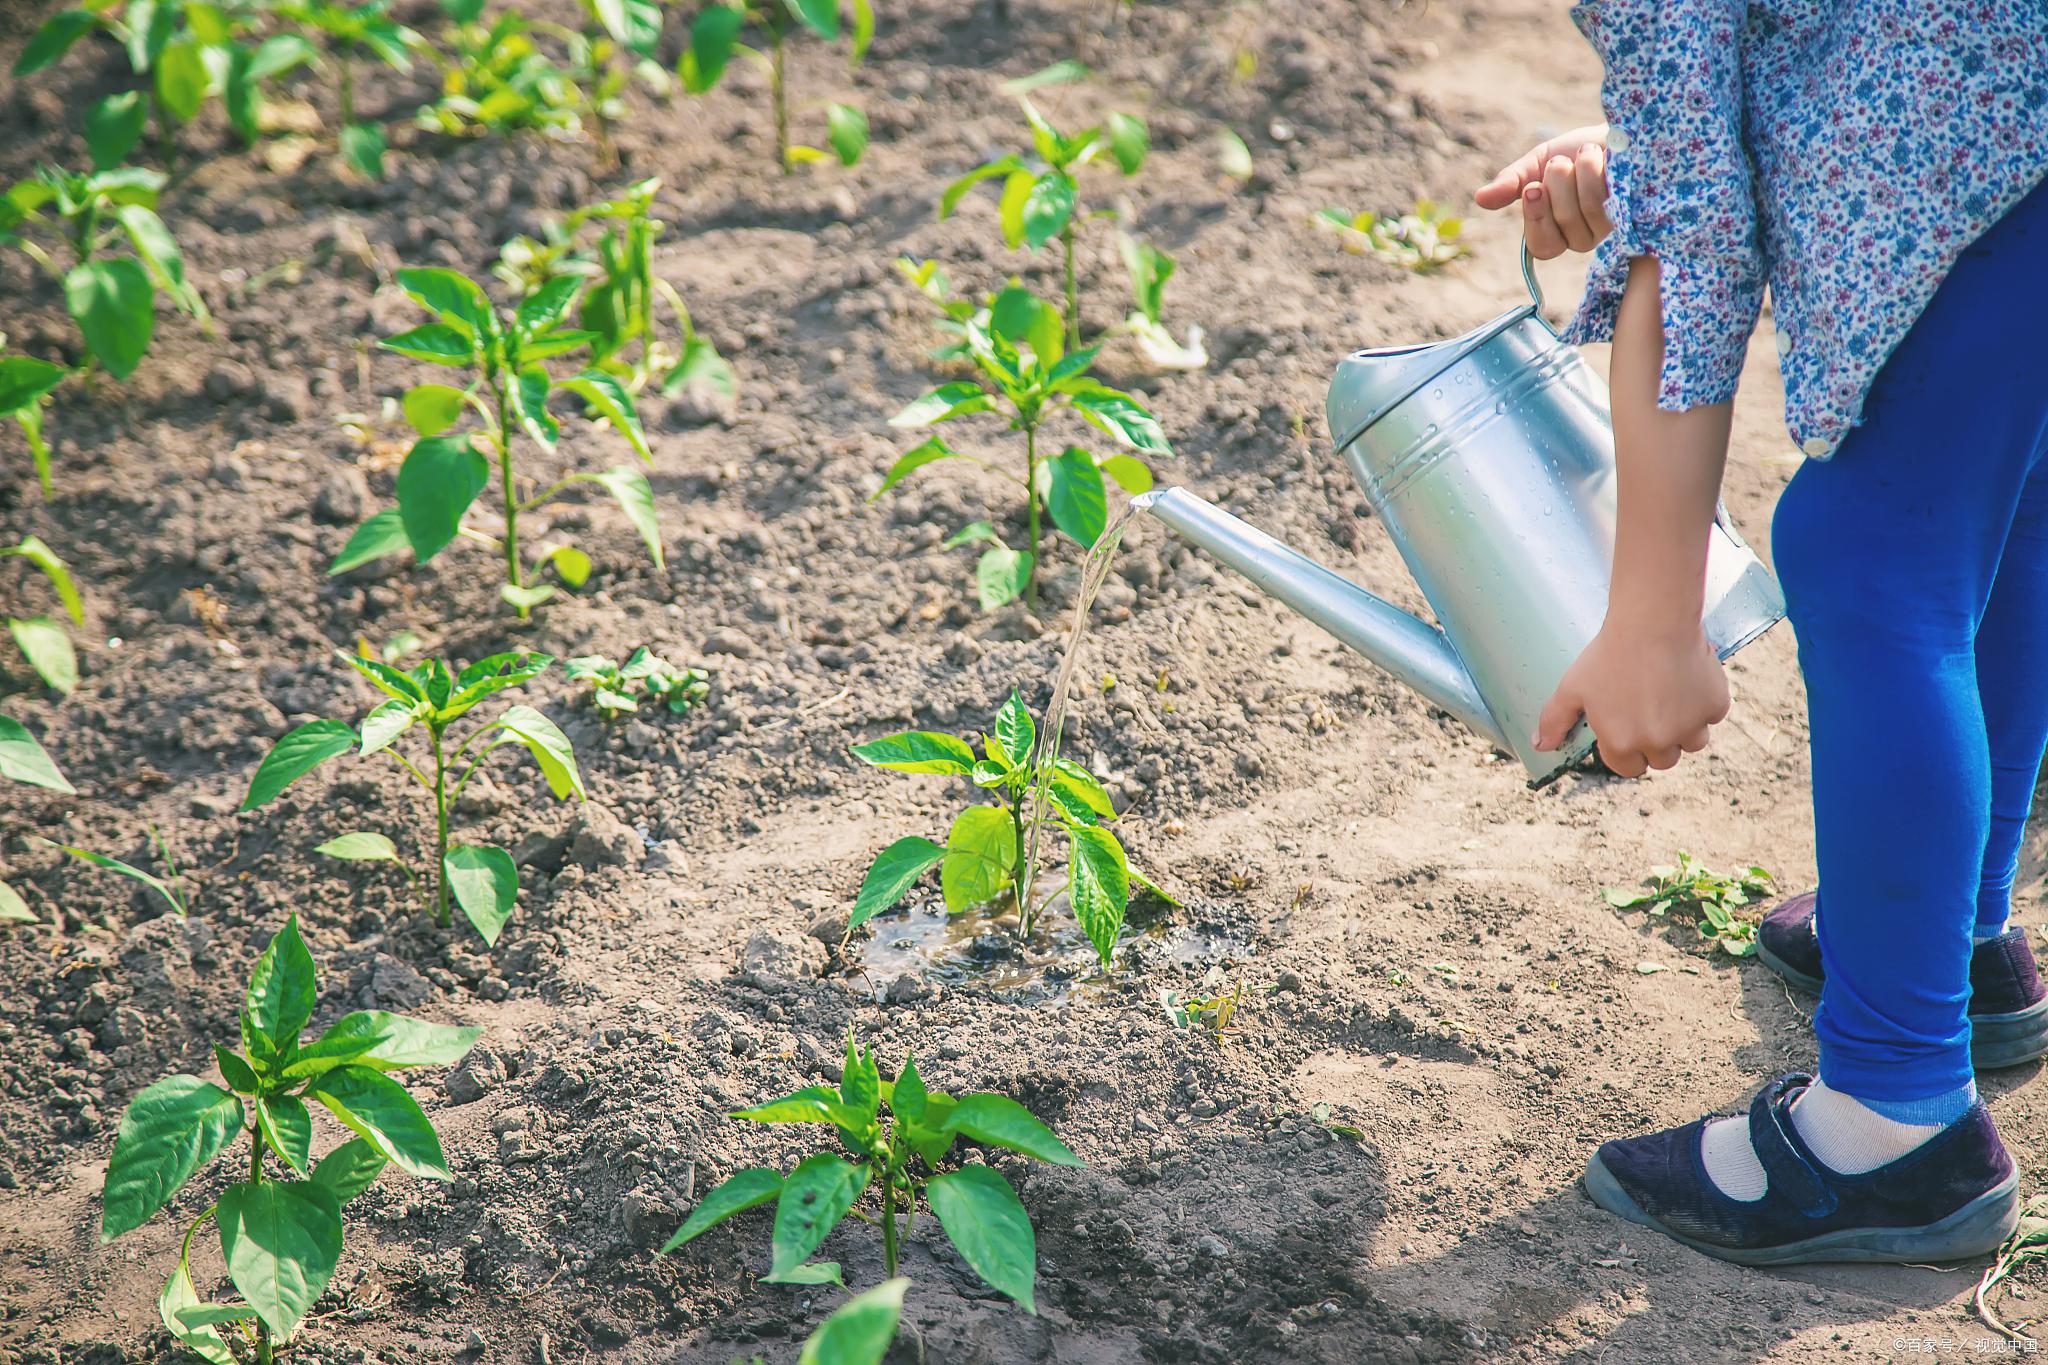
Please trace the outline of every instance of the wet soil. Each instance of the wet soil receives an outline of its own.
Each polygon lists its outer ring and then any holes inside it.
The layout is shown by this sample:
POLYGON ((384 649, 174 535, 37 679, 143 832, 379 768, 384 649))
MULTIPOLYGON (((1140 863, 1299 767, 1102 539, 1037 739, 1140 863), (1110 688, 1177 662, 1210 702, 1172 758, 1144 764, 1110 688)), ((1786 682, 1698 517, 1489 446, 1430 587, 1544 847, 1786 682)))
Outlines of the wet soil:
MULTIPOLYGON (((1708 755, 1641 784, 1581 771, 1532 796, 1514 765, 1307 625, 1140 520, 1101 599, 1067 728, 1070 753, 1106 776, 1130 847, 1182 904, 1150 910, 1105 978, 1061 915, 1024 947, 984 921, 946 921, 931 890, 841 942, 861 872, 886 841, 941 830, 966 790, 859 766, 846 746, 904 726, 974 731, 1014 688, 1042 707, 1062 645, 1079 556, 1054 564, 1041 614, 974 610, 970 554, 940 541, 996 504, 999 486, 938 472, 870 507, 899 437, 883 421, 932 381, 930 314, 890 261, 933 256, 976 292, 1018 272, 1049 288, 1051 263, 1002 251, 986 195, 943 224, 932 213, 945 181, 1016 138, 1000 82, 1079 53, 1099 77, 1041 97, 1057 118, 1134 107, 1150 118, 1156 155, 1139 180, 1090 182, 1179 258, 1168 321, 1207 329, 1210 367, 1169 377, 1113 344, 1104 367, 1154 405, 1179 453, 1164 471, 1412 608, 1422 604, 1329 445, 1320 405, 1333 360, 1352 347, 1453 335, 1517 301, 1511 227, 1472 222, 1473 257, 1427 279, 1346 252, 1307 224, 1313 210, 1454 200, 1529 140, 1594 116, 1594 64, 1557 4, 1137 4, 1112 31, 1093 0, 1019 0, 1009 23, 964 0, 884 8, 871 61, 855 75, 815 48, 798 53, 799 129, 831 97, 865 102, 876 143, 856 170, 777 176, 750 72, 703 101, 637 102, 611 173, 575 142, 402 140, 386 185, 345 180, 322 156, 279 174, 232 145, 211 115, 191 130, 165 212, 220 323, 210 339, 172 316, 130 384, 67 389, 53 408, 60 490, 40 501, 10 428, 0 533, 42 535, 88 586, 82 686, 59 704, 12 675, 6 709, 40 734, 80 795, 0 791, 5 873, 46 922, 0 933, 0 1360, 107 1363, 166 1354, 153 1303, 175 1243, 171 1218, 100 1248, 96 1195, 122 1106, 168 1070, 208 1071, 253 957, 294 910, 323 967, 319 1019, 377 1006, 486 1029, 461 1068, 409 1078, 446 1137, 455 1183, 388 1178, 362 1200, 337 1279, 297 1348, 306 1360, 790 1361, 832 1296, 764 1283, 766 1221, 744 1218, 659 1261, 650 1254, 700 1195, 737 1167, 794 1161, 799 1138, 726 1118, 729 1109, 833 1075, 849 1024, 893 1067, 913 1050, 933 1085, 1010 1093, 1050 1122, 1087 1165, 1011 1171, 1039 1230, 1039 1317, 997 1299, 941 1244, 913 1238, 903 1362, 1807 1361, 1966 1353, 1989 1336, 1965 1315, 1977 1267, 1738 1271, 1663 1242, 1593 1209, 1575 1182, 1597 1142, 1739 1103, 1766 1074, 1811 1063, 1810 1002, 1677 926, 1609 910, 1598 894, 1687 849, 1719 868, 1764 863, 1795 889, 1812 877, 1801 696, 1788 635, 1776 631, 1733 662, 1737 708, 1708 755), (401 262, 487 268, 498 241, 609 185, 662 176, 660 268, 740 373, 738 402, 646 401, 668 568, 656 571, 608 504, 560 505, 540 518, 593 550, 593 583, 516 629, 499 606, 488 553, 459 545, 422 571, 323 576, 356 517, 389 497, 401 432, 382 410, 418 374, 357 342, 412 323, 389 274, 401 262), (333 652, 407 632, 459 659, 515 647, 622 657, 640 643, 713 673, 705 708, 606 726, 556 673, 528 694, 576 739, 592 801, 572 810, 509 759, 464 804, 464 828, 522 851, 522 905, 495 949, 420 921, 399 878, 310 853, 340 827, 406 828, 411 796, 379 770, 336 764, 254 815, 234 810, 256 760, 289 725, 370 705, 333 652), (56 857, 43 836, 145 862, 154 825, 189 874, 195 911, 181 921, 129 883, 56 857), (1160 1004, 1245 983, 1229 1036, 1176 1028, 1160 1004), (1257 158, 1248 183, 1218 174, 1214 136, 1232 126, 1257 158)), ((4 90, 0 174, 80 155, 74 113, 112 84, 109 53, 4 90)), ((1791 469, 1769 337, 1753 348, 1728 499, 1757 544, 1791 469)), ((0 324, 16 347, 60 355, 73 343, 55 293, 20 256, 0 258, 0 324)), ((2044 1109, 2031 1069, 1990 1078, 1986 1092, 2034 1190, 2044 1109)), ((1124 288, 1106 232, 1084 249, 1090 330, 1118 321, 1124 288)), ((825 1246, 856 1284, 879 1278, 879 1251, 855 1223, 825 1246)), ((9 61, 47 5, 0 9, 0 61, 9 61)), ((377 75, 363 103, 404 115, 425 86, 377 75)), ((537 480, 610 456, 579 430, 537 480)), ((2039 924, 2040 840, 2030 841, 2018 917, 2039 924)))

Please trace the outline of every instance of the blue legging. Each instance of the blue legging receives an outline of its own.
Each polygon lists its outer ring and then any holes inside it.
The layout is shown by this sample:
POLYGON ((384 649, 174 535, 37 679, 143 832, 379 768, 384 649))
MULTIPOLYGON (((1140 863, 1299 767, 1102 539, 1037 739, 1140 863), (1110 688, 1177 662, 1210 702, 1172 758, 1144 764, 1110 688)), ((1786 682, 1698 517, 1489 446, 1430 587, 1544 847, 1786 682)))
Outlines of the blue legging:
POLYGON ((1822 1079, 1854 1096, 1902 1103, 1946 1094, 1970 1083, 1968 977, 1972 935, 2004 924, 2032 793, 2048 736, 2048 184, 2041 186, 1965 252, 1873 385, 1861 424, 1828 463, 1808 461, 1788 485, 1775 512, 1772 541, 1808 691, 1816 849, 1823 898, 1817 921, 1826 982, 1816 1019, 1822 1079))

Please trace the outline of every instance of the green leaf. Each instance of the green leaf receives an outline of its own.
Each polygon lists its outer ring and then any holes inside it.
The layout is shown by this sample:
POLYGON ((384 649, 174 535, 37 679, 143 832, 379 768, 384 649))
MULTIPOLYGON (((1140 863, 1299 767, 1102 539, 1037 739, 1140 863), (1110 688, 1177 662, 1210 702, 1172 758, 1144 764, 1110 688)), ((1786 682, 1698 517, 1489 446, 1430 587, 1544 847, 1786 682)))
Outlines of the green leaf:
POLYGON ((280 1054, 295 1048, 299 1035, 309 1021, 317 1000, 317 981, 313 958, 304 944, 294 913, 266 947, 253 969, 245 1000, 249 1017, 280 1054))
POLYGON ((1077 1167, 1084 1164, 1046 1126, 1015 1100, 996 1094, 970 1094, 959 1098, 944 1124, 945 1129, 984 1144, 1000 1147, 1052 1164, 1077 1167))
POLYGON ((323 1074, 306 1091, 392 1164, 409 1173, 423 1178, 450 1179, 440 1142, 429 1120, 405 1087, 378 1069, 350 1064, 323 1074))
POLYGON ((317 846, 314 851, 327 856, 350 861, 378 861, 401 862, 394 844, 387 836, 378 833, 357 831, 344 834, 317 846))
POLYGON ((1101 472, 1087 451, 1070 446, 1047 463, 1050 475, 1046 504, 1055 526, 1085 547, 1092 547, 1107 527, 1107 495, 1101 472))
POLYGON ((443 366, 459 368, 468 366, 475 355, 475 346, 470 337, 452 326, 433 322, 378 341, 379 347, 412 358, 443 366))
POLYGON ((302 1101, 291 1095, 275 1095, 255 1099, 254 1104, 262 1134, 273 1150, 297 1173, 305 1174, 310 1158, 311 1116, 302 1101))
POLYGON ((457 271, 443 268, 407 268, 397 271, 396 279, 401 289, 418 304, 434 314, 443 322, 459 330, 466 329, 472 337, 486 334, 485 319, 491 316, 491 305, 483 290, 475 283, 457 271))
POLYGON ((1254 171, 1252 155, 1244 140, 1231 129, 1224 128, 1217 135, 1219 168, 1225 176, 1237 179, 1249 179, 1254 171))
POLYGON ((104 1183, 101 1238, 104 1243, 143 1224, 169 1200, 198 1167, 211 1160, 237 1136, 245 1119, 241 1103, 228 1091, 189 1075, 173 1075, 146 1088, 132 1100, 123 1115, 104 1183))
POLYGON ((181 1247, 180 1259, 159 1295, 158 1305, 160 1317, 166 1329, 179 1344, 211 1365, 237 1365, 237 1359, 212 1324, 187 1323, 182 1315, 205 1307, 191 1281, 187 1254, 181 1247))
POLYGON ((401 407, 406 420, 421 437, 432 437, 440 435, 459 421, 467 402, 464 392, 451 386, 433 383, 412 386, 403 396, 401 407))
POLYGON ((1016 831, 1008 810, 998 806, 972 806, 958 813, 950 829, 941 868, 941 884, 948 913, 959 913, 990 900, 1010 884, 1018 853, 1016 831))
POLYGON ((973 749, 963 740, 942 732, 909 731, 852 746, 851 752, 866 763, 907 773, 953 775, 965 775, 971 772, 975 761, 973 749))
POLYGON ((266 1181, 231 1185, 220 1197, 216 1212, 222 1248, 233 1283, 276 1339, 288 1338, 325 1289, 340 1255, 342 1239, 340 1208, 334 1192, 319 1182, 266 1181))
POLYGON ((1094 775, 1070 760, 1058 757, 1054 762, 1050 785, 1052 790, 1095 817, 1106 820, 1115 820, 1117 813, 1110 795, 1094 775))
POLYGON ((388 1161, 363 1138, 352 1138, 323 1157, 313 1170, 310 1179, 332 1191, 339 1205, 344 1205, 374 1182, 388 1161))
POLYGON ((127 91, 104 97, 89 108, 85 121, 86 141, 95 170, 107 170, 123 162, 139 142, 145 127, 147 111, 141 91, 127 91))
POLYGON ((889 1098, 890 1109, 899 1119, 908 1124, 916 1124, 923 1118, 927 1105, 928 1091, 914 1063, 914 1057, 907 1056, 905 1064, 893 1085, 889 1098))
POLYGON ((489 480, 489 463, 467 436, 453 437, 424 437, 414 444, 401 467, 396 482, 399 515, 417 562, 426 563, 457 536, 464 514, 489 480))
POLYGON ((48 845, 88 863, 127 877, 144 885, 163 898, 179 916, 187 915, 187 906, 178 890, 149 873, 120 860, 82 848, 63 845, 44 840, 48 845))
POLYGON ((824 1262, 799 1265, 782 1274, 770 1274, 762 1276, 763 1282, 794 1285, 816 1285, 831 1284, 846 1288, 839 1264, 835 1262, 824 1262))
POLYGON ((0 415, 11 415, 32 409, 34 405, 59 385, 71 373, 65 367, 27 356, 11 355, 0 357, 0 415))
POLYGON ((995 410, 996 400, 977 384, 969 381, 954 381, 940 386, 919 397, 888 420, 890 426, 900 428, 929 426, 966 415, 995 410))
POLYGON ((487 943, 494 945, 515 907, 518 889, 517 869, 510 855, 502 849, 485 846, 457 846, 449 849, 443 861, 450 892, 467 917, 487 943))
POLYGON ((651 462, 651 453, 647 445, 630 396, 616 378, 602 371, 588 370, 561 382, 560 387, 581 396, 592 410, 611 425, 643 459, 651 462))
POLYGON ((1127 176, 1136 174, 1143 164, 1149 151, 1149 133, 1146 125, 1140 118, 1112 111, 1107 117, 1104 125, 1110 149, 1122 172, 1127 176))
POLYGON ((1010 174, 1025 167, 1016 156, 1007 156, 979 166, 950 184, 942 194, 938 216, 941 222, 954 212, 962 198, 978 184, 989 179, 1010 174))
POLYGON ((912 473, 928 465, 960 456, 938 436, 933 436, 899 456, 886 472, 884 482, 867 500, 872 503, 912 473))
POLYGON ((1139 312, 1150 321, 1158 323, 1163 309, 1163 290, 1177 268, 1174 259, 1163 250, 1125 232, 1119 236, 1119 250, 1131 283, 1133 298, 1139 312))
POLYGON ((115 212, 136 253, 157 286, 169 292, 180 307, 196 316, 204 309, 186 283, 182 254, 168 228, 152 209, 137 204, 123 204, 116 207, 115 212))
POLYGON ((1078 920, 1096 948, 1103 967, 1109 968, 1125 918, 1130 887, 1126 856, 1116 836, 1099 828, 1078 826, 1070 829, 1069 898, 1078 920))
POLYGON ((1009 1183, 996 1171, 986 1166, 972 1165, 931 1178, 926 1191, 930 1207, 960 1255, 985 1282, 1035 1314, 1035 1237, 1029 1218, 1009 1183))
POLYGON ((656 515, 654 494, 644 472, 630 466, 618 466, 598 473, 579 476, 581 480, 597 483, 610 492, 640 537, 657 569, 665 569, 665 554, 656 515))
POLYGON ((685 343, 681 357, 661 382, 664 392, 675 395, 693 384, 701 384, 718 394, 732 396, 737 390, 736 376, 731 366, 709 341, 700 336, 692 336, 685 343))
POLYGON ((1173 453, 1156 418, 1129 395, 1096 384, 1073 395, 1073 404, 1088 421, 1121 443, 1154 454, 1169 455, 1173 453))
POLYGON ((465 1056, 481 1033, 481 1028, 446 1026, 380 1011, 355 1011, 336 1021, 314 1043, 302 1049, 283 1074, 288 1079, 296 1079, 334 1069, 338 1064, 356 1064, 382 1070, 455 1064, 465 1056))
POLYGON ((154 324, 154 291, 142 265, 131 258, 120 258, 90 261, 73 268, 64 279, 66 307, 78 324, 93 354, 116 379, 127 379, 148 349, 154 324))
POLYGON ((17 556, 27 559, 43 573, 57 593, 72 623, 82 625, 84 620, 82 599, 66 565, 39 537, 29 534, 23 536, 16 546, 0 551, 0 556, 17 556))
POLYGON ((217 1042, 213 1046, 216 1060, 230 1088, 240 1094, 253 1095, 261 1088, 259 1078, 246 1060, 217 1042))
POLYGON ((778 1202, 772 1238, 772 1275, 786 1274, 808 1259, 852 1206, 867 1184, 871 1174, 867 1165, 855 1165, 828 1153, 817 1153, 805 1159, 787 1176, 778 1202))
POLYGON ((797 1365, 879 1365, 897 1334, 904 1297, 912 1281, 900 1276, 857 1294, 831 1313, 801 1348, 797 1365))
POLYGON ((828 140, 843 166, 853 166, 859 162, 867 147, 869 139, 869 123, 864 111, 856 107, 834 102, 827 107, 828 140))
POLYGON ((820 1086, 810 1086, 779 1099, 734 1112, 733 1117, 766 1124, 799 1123, 833 1125, 851 1130, 861 1128, 867 1117, 843 1103, 836 1090, 820 1086))
POLYGON ((1029 763, 1036 740, 1035 724, 1030 712, 1014 690, 1000 709, 995 720, 994 737, 1001 756, 1012 769, 1023 767, 1029 763))
POLYGON ((1092 73, 1088 65, 1076 60, 1069 59, 1055 62, 1029 75, 1005 82, 998 87, 1000 94, 1014 98, 1047 86, 1076 82, 1088 78, 1092 73))
POLYGON ((40 922, 21 895, 11 886, 0 880, 0 924, 13 923, 36 923, 40 922))
POLYGON ((411 551, 400 509, 394 507, 382 510, 364 521, 351 536, 341 552, 327 568, 327 576, 337 576, 374 559, 411 551))
POLYGON ((65 794, 75 794, 75 789, 58 771, 41 746, 24 726, 10 717, 0 716, 0 778, 45 788, 65 794))
POLYGON ((919 878, 944 858, 945 850, 939 845, 918 835, 896 840, 879 854, 865 875, 848 923, 849 931, 900 902, 919 878))
POLYGON ((586 280, 575 274, 562 274, 548 279, 518 305, 515 316, 518 327, 530 333, 554 327, 566 315, 584 286, 586 280))
POLYGON ((158 55, 154 64, 154 85, 161 105, 177 123, 189 122, 202 106, 212 84, 212 76, 207 67, 203 48, 197 41, 184 40, 167 44, 158 55))
POLYGON ((1022 595, 1027 587, 1031 572, 1033 557, 1030 553, 1013 550, 1004 545, 998 545, 984 552, 977 564, 976 583, 979 602, 984 611, 995 610, 1022 595))
POLYGON ((943 542, 941 547, 949 549, 972 543, 988 541, 1000 543, 991 523, 982 519, 964 526, 943 542))
POLYGON ((347 651, 337 651, 337 656, 345 663, 370 681, 380 690, 393 698, 412 702, 429 703, 429 696, 422 684, 407 674, 380 661, 347 651))
POLYGON ((1026 246, 1034 250, 1060 234, 1072 219, 1076 203, 1077 191, 1074 179, 1063 172, 1054 171, 1039 177, 1031 187, 1023 203, 1021 213, 1022 237, 1026 246))
POLYGON ((494 723, 527 747, 541 768, 556 799, 565 799, 572 795, 580 801, 587 796, 570 741, 556 725, 531 707, 516 704, 494 723))
POLYGON ((880 1097, 880 1081, 878 1069, 871 1050, 858 1049, 849 1027, 846 1052, 839 1092, 842 1103, 872 1122, 879 1113, 880 1097))
POLYGON ((203 1304, 185 1309, 178 1315, 186 1326, 200 1327, 233 1321, 253 1321, 256 1317, 255 1310, 244 1304, 224 1304, 220 1305, 203 1304))
POLYGON ((838 0, 783 0, 789 10, 797 19, 823 38, 829 40, 836 39, 839 29, 838 0))
POLYGON ((365 719, 362 726, 360 756, 368 756, 386 749, 422 717, 423 704, 390 698, 376 707, 365 719))
POLYGON ((45 684, 61 694, 69 695, 78 683, 78 666, 75 652, 68 634, 62 624, 52 617, 41 616, 29 618, 9 618, 9 631, 21 653, 45 684))
POLYGON ((716 85, 726 68, 735 49, 743 18, 741 10, 722 3, 715 3, 703 8, 691 25, 690 42, 680 61, 677 75, 690 94, 703 94, 716 85))
POLYGON ((1149 491, 1154 483, 1151 471, 1143 462, 1132 456, 1119 454, 1102 461, 1099 468, 1128 493, 1134 495, 1149 491))
POLYGON ((774 1171, 763 1168, 750 1168, 739 1171, 710 1191, 691 1213, 682 1226, 661 1248, 658 1254, 665 1255, 693 1239, 713 1226, 740 1213, 775 1199, 783 1189, 783 1178, 774 1171))
POLYGON ((23 77, 44 69, 60 60, 80 37, 100 27, 100 20, 93 12, 83 9, 69 9, 57 13, 38 28, 18 57, 12 69, 13 76, 23 77))
POLYGON ((344 722, 322 719, 299 726, 282 737, 261 762, 240 807, 244 811, 256 809, 274 799, 293 782, 328 760, 349 752, 357 746, 357 733, 344 722))

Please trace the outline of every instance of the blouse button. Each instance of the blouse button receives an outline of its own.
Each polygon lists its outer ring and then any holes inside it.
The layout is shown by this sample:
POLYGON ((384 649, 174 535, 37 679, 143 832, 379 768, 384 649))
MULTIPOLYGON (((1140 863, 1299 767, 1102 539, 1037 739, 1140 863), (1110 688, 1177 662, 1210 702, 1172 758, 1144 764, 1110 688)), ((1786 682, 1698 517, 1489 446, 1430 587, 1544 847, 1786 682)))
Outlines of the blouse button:
POLYGON ((1610 152, 1623 153, 1629 149, 1630 141, 1629 135, 1622 128, 1610 128, 1607 139, 1607 147, 1610 152))
POLYGON ((1832 447, 1827 439, 1819 437, 1814 437, 1804 440, 1801 449, 1806 456, 1818 458, 1828 455, 1832 447))
POLYGON ((1781 358, 1788 357, 1793 348, 1793 343, 1788 333, 1783 330, 1778 330, 1775 335, 1775 345, 1777 353, 1781 358))

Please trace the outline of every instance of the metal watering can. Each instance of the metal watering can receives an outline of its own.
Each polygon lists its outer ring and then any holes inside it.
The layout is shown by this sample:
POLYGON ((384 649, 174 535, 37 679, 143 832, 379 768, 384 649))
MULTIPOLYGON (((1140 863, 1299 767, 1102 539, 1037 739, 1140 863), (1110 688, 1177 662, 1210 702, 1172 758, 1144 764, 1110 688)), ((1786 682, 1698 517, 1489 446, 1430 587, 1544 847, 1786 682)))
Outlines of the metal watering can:
MULTIPOLYGON (((1591 750, 1593 737, 1582 721, 1555 752, 1537 752, 1530 742, 1541 708, 1604 619, 1611 573, 1616 515, 1616 474, 1607 388, 1544 319, 1542 292, 1525 245, 1521 268, 1532 300, 1457 338, 1436 343, 1355 351, 1339 365, 1327 399, 1328 428, 1441 625, 1436 628, 1373 595, 1220 508, 1178 487, 1147 492, 1133 502, 1520 760, 1536 788, 1545 785, 1591 750)), ((1703 619, 1705 635, 1724 660, 1784 616, 1782 590, 1720 510, 1710 542, 1703 619)))

